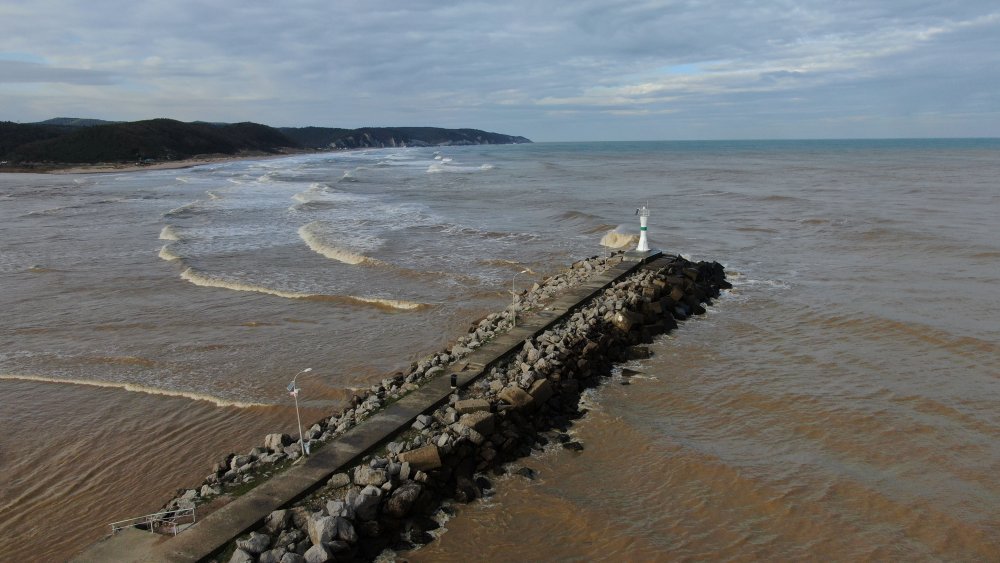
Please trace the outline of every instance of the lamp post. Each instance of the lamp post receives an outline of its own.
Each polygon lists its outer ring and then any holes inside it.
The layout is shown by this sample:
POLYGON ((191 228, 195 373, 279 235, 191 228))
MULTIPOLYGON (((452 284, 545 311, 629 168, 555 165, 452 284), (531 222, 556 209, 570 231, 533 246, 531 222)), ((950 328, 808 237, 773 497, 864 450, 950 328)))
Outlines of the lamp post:
POLYGON ((515 281, 517 276, 521 274, 530 272, 532 271, 527 268, 515 274, 512 279, 512 328, 516 327, 516 290, 515 281))
POLYGON ((290 394, 295 400, 295 405, 300 441, 300 446, 303 456, 308 455, 305 448, 297 399, 300 389, 296 385, 296 378, 300 375, 311 372, 313 368, 305 368, 296 374, 287 388, 290 394))

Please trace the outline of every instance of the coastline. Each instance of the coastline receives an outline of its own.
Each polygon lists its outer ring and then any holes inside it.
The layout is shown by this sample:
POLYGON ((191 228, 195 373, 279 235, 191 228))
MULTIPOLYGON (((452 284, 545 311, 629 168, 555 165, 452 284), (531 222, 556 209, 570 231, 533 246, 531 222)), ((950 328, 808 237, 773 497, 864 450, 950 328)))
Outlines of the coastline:
POLYGON ((268 160, 304 154, 310 154, 332 152, 341 152, 343 149, 316 150, 304 149, 289 149, 280 153, 242 153, 235 155, 201 155, 189 158, 170 161, 164 161, 145 164, 117 163, 77 164, 54 164, 36 167, 0 167, 0 173, 43 174, 58 175, 124 173, 152 170, 160 170, 183 169, 204 165, 253 160, 268 160))

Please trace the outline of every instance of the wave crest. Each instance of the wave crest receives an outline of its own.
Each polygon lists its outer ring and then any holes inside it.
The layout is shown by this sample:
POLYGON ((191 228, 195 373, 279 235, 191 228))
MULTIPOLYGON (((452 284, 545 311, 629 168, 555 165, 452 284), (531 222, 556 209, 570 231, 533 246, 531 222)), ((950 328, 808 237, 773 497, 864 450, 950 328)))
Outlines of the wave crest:
POLYGON ((41 376, 0 374, 0 380, 25 381, 60 384, 78 385, 105 388, 115 388, 130 392, 184 398, 192 400, 209 402, 219 407, 248 408, 269 406, 262 403, 245 402, 224 399, 200 393, 160 389, 132 383, 89 380, 78 380, 41 376))
POLYGON ((331 244, 322 237, 321 230, 327 223, 320 221, 315 221, 302 226, 298 230, 299 236, 311 250, 330 259, 353 265, 382 265, 383 262, 331 244))
POLYGON ((616 229, 607 232, 602 238, 600 242, 601 245, 612 248, 621 248, 638 243, 638 235, 622 232, 616 229))
POLYGON ((258 285, 217 278, 199 272, 188 266, 180 275, 182 279, 198 286, 259 293, 290 299, 295 299, 321 301, 333 301, 337 302, 370 305, 391 310, 416 310, 425 308, 429 305, 421 303, 397 299, 374 297, 367 297, 344 295, 314 294, 279 290, 258 285))

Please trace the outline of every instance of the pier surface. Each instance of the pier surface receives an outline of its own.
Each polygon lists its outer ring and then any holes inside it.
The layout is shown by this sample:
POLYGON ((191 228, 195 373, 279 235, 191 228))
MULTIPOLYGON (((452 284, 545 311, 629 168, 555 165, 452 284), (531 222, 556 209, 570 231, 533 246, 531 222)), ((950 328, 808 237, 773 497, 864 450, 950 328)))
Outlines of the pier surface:
POLYGON ((205 560, 216 554, 234 539, 261 524, 271 512, 287 506, 319 487, 333 475, 350 467, 361 457, 410 427, 418 415, 429 412, 446 402, 452 393, 451 376, 455 374, 459 388, 467 386, 483 375, 493 364, 518 351, 525 341, 543 332, 609 286, 646 264, 663 257, 660 251, 625 253, 621 262, 584 282, 567 290, 539 311, 533 311, 508 332, 497 337, 447 368, 444 373, 358 424, 285 471, 272 477, 208 515, 183 532, 172 537, 129 529, 95 544, 72 560, 81 563, 112 561, 121 562, 191 562, 205 560))

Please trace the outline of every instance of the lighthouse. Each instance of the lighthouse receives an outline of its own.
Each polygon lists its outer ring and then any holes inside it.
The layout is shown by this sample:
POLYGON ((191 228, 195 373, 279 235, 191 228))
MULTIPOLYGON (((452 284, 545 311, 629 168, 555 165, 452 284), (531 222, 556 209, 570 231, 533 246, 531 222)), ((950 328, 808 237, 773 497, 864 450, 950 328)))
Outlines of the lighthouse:
POLYGON ((636 251, 641 252, 645 252, 650 251, 647 238, 647 223, 649 215, 648 207, 645 205, 635 211, 640 218, 640 236, 636 251))

